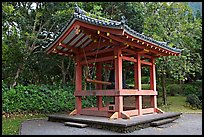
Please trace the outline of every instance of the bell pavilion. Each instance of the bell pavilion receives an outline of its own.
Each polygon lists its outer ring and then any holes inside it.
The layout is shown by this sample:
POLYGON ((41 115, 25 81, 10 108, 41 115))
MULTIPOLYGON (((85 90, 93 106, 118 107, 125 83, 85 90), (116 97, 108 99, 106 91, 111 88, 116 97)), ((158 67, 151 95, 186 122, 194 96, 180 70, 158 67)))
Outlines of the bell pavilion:
POLYGON ((143 115, 153 113, 163 113, 163 111, 157 107, 157 98, 158 92, 156 88, 155 59, 164 56, 177 56, 181 54, 181 50, 168 46, 168 42, 164 42, 158 41, 137 32, 126 25, 123 18, 120 22, 104 18, 94 17, 90 17, 88 13, 80 8, 76 5, 73 15, 66 25, 63 28, 59 34, 48 46, 46 50, 46 54, 58 54, 64 56, 69 56, 75 59, 75 89, 74 94, 76 101, 74 110, 68 115, 82 115, 106 117, 112 119, 123 118, 128 119, 134 116, 143 115), (132 88, 127 88, 122 85, 124 81, 123 76, 123 65, 124 61, 132 63, 132 69, 134 73, 133 77, 134 81, 132 88), (150 89, 142 89, 141 78, 142 66, 149 67, 150 89), (82 107, 83 99, 88 96, 96 96, 96 106, 92 107, 82 107), (104 71, 110 72, 110 70, 113 70, 114 82, 104 80, 104 71), (87 67, 95 70, 95 76, 91 76, 83 77, 85 71, 82 71, 87 67), (95 84, 95 89, 83 88, 84 82, 95 84), (150 105, 148 108, 143 106, 143 98, 148 96, 150 105), (134 98, 129 106, 125 105, 124 100, 125 97, 130 97, 134 98), (104 97, 110 97, 114 100, 104 105, 104 97), (106 88, 112 84, 113 88, 106 88))

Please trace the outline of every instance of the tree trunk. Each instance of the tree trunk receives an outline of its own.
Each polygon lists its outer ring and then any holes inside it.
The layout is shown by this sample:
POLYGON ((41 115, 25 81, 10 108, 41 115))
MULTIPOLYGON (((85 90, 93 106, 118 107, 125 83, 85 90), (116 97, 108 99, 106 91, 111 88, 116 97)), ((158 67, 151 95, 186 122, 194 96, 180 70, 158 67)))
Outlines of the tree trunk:
POLYGON ((20 64, 18 68, 15 76, 14 81, 12 85, 12 87, 15 87, 17 84, 17 79, 19 78, 20 74, 23 70, 24 68, 24 64, 20 64))
POLYGON ((64 64, 64 60, 63 58, 61 64, 62 78, 62 85, 65 86, 66 86, 66 72, 64 64))
POLYGON ((166 75, 164 71, 162 71, 162 75, 161 79, 162 85, 162 90, 163 100, 163 104, 166 105, 167 105, 167 101, 166 90, 166 75))

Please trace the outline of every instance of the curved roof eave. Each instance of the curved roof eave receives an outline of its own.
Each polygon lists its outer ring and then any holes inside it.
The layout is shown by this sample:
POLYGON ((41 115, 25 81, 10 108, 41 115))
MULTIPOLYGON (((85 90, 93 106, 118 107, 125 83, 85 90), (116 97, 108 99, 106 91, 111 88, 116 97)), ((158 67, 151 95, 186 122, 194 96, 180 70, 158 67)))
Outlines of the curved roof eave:
POLYGON ((167 50, 170 50, 177 53, 181 53, 181 50, 179 49, 173 48, 168 46, 168 45, 162 43, 166 43, 164 42, 157 41, 152 38, 148 37, 133 30, 126 25, 124 25, 124 31, 130 35, 136 37, 134 38, 138 38, 142 40, 146 41, 150 43, 158 46, 167 50))
POLYGON ((166 44, 168 43, 166 42, 157 41, 152 38, 146 36, 135 31, 126 25, 121 22, 111 20, 107 19, 107 21, 103 20, 101 20, 86 16, 85 14, 82 14, 74 12, 73 16, 72 17, 68 22, 66 26, 64 26, 64 27, 60 33, 54 41, 53 39, 53 42, 49 44, 46 50, 47 52, 60 38, 60 37, 64 35, 64 34, 74 22, 76 20, 82 21, 93 25, 97 25, 99 26, 111 28, 116 29, 122 29, 127 33, 132 36, 148 42, 155 45, 165 49, 168 50, 173 51, 171 52, 181 53, 182 50, 170 47, 166 44))

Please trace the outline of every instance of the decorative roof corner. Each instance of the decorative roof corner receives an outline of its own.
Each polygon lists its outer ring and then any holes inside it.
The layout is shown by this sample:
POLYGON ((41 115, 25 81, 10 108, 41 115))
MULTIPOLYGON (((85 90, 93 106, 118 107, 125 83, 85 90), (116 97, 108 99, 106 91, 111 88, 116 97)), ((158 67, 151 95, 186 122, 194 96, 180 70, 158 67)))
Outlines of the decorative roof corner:
MULTIPOLYGON (((119 21, 112 20, 101 17, 96 17, 93 15, 85 11, 78 6, 76 2, 75 1, 74 5, 75 10, 73 15, 68 22, 61 30, 59 33, 63 34, 67 27, 76 19, 77 19, 84 22, 91 23, 91 24, 100 26, 112 28, 117 29, 122 29, 127 33, 132 36, 138 38, 156 45, 162 48, 164 48, 168 50, 170 50, 177 53, 181 53, 182 50, 180 49, 175 48, 168 46, 168 43, 170 43, 170 41, 162 42, 163 41, 158 41, 150 37, 146 36, 142 33, 142 34, 130 28, 127 24, 127 20, 125 16, 121 16, 121 20, 119 21)), ((57 40, 60 36, 61 35, 58 35, 55 40, 57 40)))
POLYGON ((121 25, 125 25, 127 21, 127 20, 124 15, 122 16, 121 17, 121 22, 120 20, 121 24, 121 25))
POLYGON ((82 14, 80 15, 85 15, 85 12, 81 9, 79 7, 75 1, 74 7, 75 5, 75 13, 82 14))

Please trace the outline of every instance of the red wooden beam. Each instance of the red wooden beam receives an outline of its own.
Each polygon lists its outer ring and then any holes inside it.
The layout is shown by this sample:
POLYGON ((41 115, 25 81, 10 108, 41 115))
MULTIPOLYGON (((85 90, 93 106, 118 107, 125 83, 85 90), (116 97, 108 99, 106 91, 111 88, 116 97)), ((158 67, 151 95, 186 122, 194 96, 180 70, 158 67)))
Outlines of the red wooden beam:
POLYGON ((81 63, 79 64, 84 65, 91 63, 98 62, 102 62, 110 60, 113 60, 114 58, 114 56, 109 56, 107 57, 99 58, 87 60, 86 62, 86 60, 81 62, 81 63))
POLYGON ((140 110, 142 111, 142 114, 154 113, 154 108, 148 108, 140 110))
POLYGON ((66 55, 74 55, 72 53, 63 51, 61 50, 55 49, 55 52, 62 55, 68 54, 66 55))
POLYGON ((67 48, 71 50, 72 53, 72 50, 75 54, 76 53, 79 51, 77 49, 72 47, 65 44, 59 43, 59 46, 63 46, 61 47, 67 48))
MULTIPOLYGON (((75 72, 76 70, 75 75, 76 75, 75 78, 76 76, 75 83, 75 92, 81 90, 82 90, 82 67, 79 61, 80 61, 80 60, 79 56, 76 56, 76 67, 75 72)), ((77 113, 80 113, 82 106, 82 98, 80 97, 76 97, 76 105, 77 113)))
POLYGON ((74 94, 76 96, 115 96, 119 95, 119 90, 81 90, 79 91, 75 91, 74 94))
POLYGON ((82 26, 89 29, 98 31, 98 30, 102 32, 108 32, 113 34, 122 35, 123 33, 123 29, 117 29, 105 27, 94 25, 83 22, 76 20, 78 21, 76 21, 78 25, 82 26))
POLYGON ((136 54, 135 57, 137 60, 136 64, 135 62, 134 65, 134 73, 135 85, 135 89, 141 90, 141 62, 140 57, 141 59, 140 54, 136 54))
POLYGON ((120 95, 124 95, 122 96, 127 95, 157 95, 158 94, 157 91, 149 90, 140 90, 140 91, 132 89, 123 89, 120 91, 120 95))
POLYGON ((102 111, 90 109, 85 108, 87 109, 82 109, 80 113, 82 115, 96 116, 109 117, 108 111, 102 111))
MULTIPOLYGON (((96 77, 98 80, 102 80, 102 63, 101 62, 97 62, 96 65, 96 77)), ((98 110, 101 110, 103 106, 102 103, 102 96, 97 96, 97 102, 98 110)), ((101 90, 102 88, 102 84, 97 84, 96 89, 97 89, 101 90)))
MULTIPOLYGON (((91 51, 84 54, 87 56, 96 55, 97 54, 101 54, 113 51, 113 48, 107 48, 109 49, 105 49, 97 51, 91 52, 91 51)), ((85 55, 83 54, 78 55, 81 57, 82 57, 85 55)))
POLYGON ((169 50, 167 50, 154 44, 150 42, 144 41, 146 40, 140 40, 142 39, 138 38, 132 36, 126 32, 124 34, 125 37, 128 37, 128 41, 131 37, 131 41, 135 41, 139 40, 141 44, 142 42, 144 46, 145 45, 147 49, 151 50, 151 51, 154 53, 156 53, 156 52, 164 50, 164 51, 168 51, 168 53, 164 53, 160 52, 157 54, 161 53, 163 56, 167 56, 173 53, 173 54, 177 54, 169 50), (153 52, 152 50, 156 50, 154 51, 153 52), (159 49, 161 50, 158 50, 159 49))
POLYGON ((83 35, 83 36, 76 41, 72 46, 73 47, 75 47, 80 41, 81 43, 81 40, 85 37, 87 36, 84 34, 83 35))
POLYGON ((58 46, 59 43, 64 40, 69 33, 74 29, 75 25, 77 25, 77 24, 75 21, 67 30, 54 44, 47 52, 48 54, 57 46, 58 46))
MULTIPOLYGON (((69 42, 64 44, 69 45, 77 36, 78 38, 78 34, 76 34, 68 41, 69 42)), ((70 46, 71 46, 71 45, 70 44, 70 46)))
POLYGON ((139 96, 135 96, 136 102, 136 109, 138 109, 138 115, 142 115, 142 96, 140 94, 139 96))
POLYGON ((84 39, 84 42, 83 42, 78 46, 79 48, 83 46, 86 42, 90 40, 88 37, 85 41, 84 39))
POLYGON ((132 62, 137 62, 137 60, 133 58, 124 56, 122 56, 122 59, 125 60, 132 62))
POLYGON ((151 62, 147 62, 142 60, 140 62, 145 65, 153 66, 152 65, 152 63, 151 62))
POLYGON ((150 67, 150 89, 156 91, 156 76, 155 63, 155 59, 153 58, 151 59, 151 63, 152 65, 150 67))
POLYGON ((137 116, 138 114, 138 110, 129 110, 121 112, 124 113, 130 116, 137 116))

